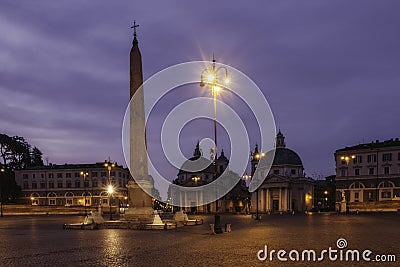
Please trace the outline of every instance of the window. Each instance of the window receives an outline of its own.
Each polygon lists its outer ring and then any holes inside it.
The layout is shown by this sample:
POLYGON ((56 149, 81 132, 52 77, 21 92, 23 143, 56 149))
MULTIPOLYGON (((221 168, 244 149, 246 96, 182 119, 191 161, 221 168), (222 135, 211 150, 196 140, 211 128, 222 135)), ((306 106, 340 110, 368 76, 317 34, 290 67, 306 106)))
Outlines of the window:
POLYGON ((22 177, 23 175, 23 179, 28 179, 28 174, 23 174, 22 177))
POLYGON ((400 162, 400 151, 398 154, 398 159, 400 162))
POLYGON ((32 179, 35 179, 36 177, 36 175, 34 174, 32 174, 32 179))
POLYGON ((74 175, 75 178, 80 177, 80 173, 79 172, 75 172, 74 175))
POLYGON ((62 181, 58 181, 58 185, 57 183, 58 188, 63 188, 63 182, 62 181))
POLYGON ((296 169, 291 169, 291 173, 292 175, 296 175, 296 169))
POLYGON ((108 204, 108 199, 102 199, 102 203, 104 204, 108 204))
POLYGON ((382 154, 382 161, 392 161, 392 154, 390 153, 386 153, 382 154))
POLYGON ((114 177, 115 175, 115 171, 111 171, 110 173, 111 174, 109 175, 114 177))
POLYGON ((66 185, 67 188, 71 188, 72 186, 72 185, 71 181, 67 181, 66 184, 66 185))
MULTIPOLYGON (((123 174, 123 178, 125 178, 126 177, 124 172, 123 174)), ((398 154, 400 155, 400 153, 398 154)), ((400 160, 400 156, 399 157, 400 160)))
POLYGON ((357 199, 359 199, 359 192, 355 192, 354 194, 354 198, 357 199))
POLYGON ((276 169, 272 172, 275 174, 279 174, 279 169, 276 169))
POLYGON ((37 189, 37 183, 36 182, 32 182, 32 189, 37 189))
POLYGON ((360 163, 362 163, 362 156, 361 155, 357 155, 353 160, 354 165, 355 164, 360 163))
POLYGON ((51 205, 55 205, 56 203, 55 199, 49 199, 49 204, 51 205))
POLYGON ((48 178, 54 178, 54 174, 53 173, 49 173, 48 178))
POLYGON ((101 172, 101 177, 106 177, 106 172, 101 172))
POLYGON ((391 198, 391 192, 389 191, 383 191, 385 192, 381 192, 381 198, 391 198))
POLYGON ((355 176, 359 176, 360 174, 360 170, 361 169, 357 168, 355 170, 355 176))
POLYGON ((384 174, 389 174, 390 172, 390 167, 389 166, 385 166, 384 169, 384 174))
POLYGON ((46 183, 45 182, 41 182, 40 185, 41 190, 42 189, 46 188, 46 183))
POLYGON ((42 172, 41 177, 43 180, 44 178, 44 174, 42 172))
POLYGON ((367 162, 370 163, 372 162, 376 162, 376 158, 377 160, 376 155, 377 154, 369 154, 367 157, 367 162))
POLYGON ((341 160, 341 164, 344 165, 346 164, 346 161, 345 160, 341 160))
POLYGON ((66 173, 66 178, 71 178, 71 173, 66 173))
POLYGON ((29 187, 28 182, 26 181, 24 181, 23 186, 24 189, 28 189, 29 187))
POLYGON ((98 177, 98 172, 92 172, 92 177, 98 177))
POLYGON ((84 183, 84 187, 89 187, 89 181, 85 180, 84 183))
POLYGON ((49 188, 54 188, 54 181, 50 181, 49 184, 49 188))
POLYGON ((373 168, 369 168, 369 175, 373 175, 374 174, 374 170, 376 169, 373 168))
POLYGON ((57 178, 62 178, 63 177, 62 173, 57 173, 57 178))
POLYGON ((80 182, 81 181, 77 180, 75 182, 75 188, 80 188, 80 182))
POLYGON ((346 176, 346 171, 347 170, 343 169, 341 171, 341 176, 344 176, 342 177, 346 176))
POLYGON ((98 181, 97 180, 93 180, 92 185, 94 187, 98 187, 98 181))
POLYGON ((121 172, 118 172, 118 177, 121 177, 121 172))

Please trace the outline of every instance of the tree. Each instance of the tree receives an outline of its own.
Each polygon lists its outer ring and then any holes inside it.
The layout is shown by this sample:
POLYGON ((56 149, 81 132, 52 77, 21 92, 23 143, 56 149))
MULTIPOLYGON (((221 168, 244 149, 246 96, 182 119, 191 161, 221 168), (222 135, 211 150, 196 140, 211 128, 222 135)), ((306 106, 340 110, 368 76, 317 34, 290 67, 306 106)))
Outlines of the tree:
POLYGON ((41 151, 35 146, 32 150, 31 157, 31 165, 34 166, 42 166, 44 165, 42 157, 43 155, 41 151))
POLYGON ((42 153, 37 147, 32 147, 23 137, 15 136, 11 137, 5 134, 0 134, 0 165, 5 171, 0 174, 0 188, 4 202, 11 202, 16 200, 21 190, 17 185, 15 181, 15 175, 14 170, 38 166, 43 166, 42 153))
POLYGON ((0 162, 7 168, 12 170, 26 168, 36 166, 43 166, 42 152, 36 147, 32 149, 30 144, 22 137, 16 136, 10 137, 5 134, 0 134, 0 162))

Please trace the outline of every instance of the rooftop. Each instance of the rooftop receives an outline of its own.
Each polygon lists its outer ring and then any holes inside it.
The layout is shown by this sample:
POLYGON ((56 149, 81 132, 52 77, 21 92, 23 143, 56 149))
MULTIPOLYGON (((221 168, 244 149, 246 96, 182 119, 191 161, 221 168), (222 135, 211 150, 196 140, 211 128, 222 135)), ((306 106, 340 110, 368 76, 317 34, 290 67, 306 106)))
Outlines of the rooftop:
POLYGON ((370 143, 361 144, 353 146, 342 148, 335 151, 337 152, 347 151, 354 150, 375 149, 382 148, 393 147, 400 146, 400 142, 399 138, 395 138, 394 140, 393 138, 388 140, 380 142, 379 140, 373 141, 370 143))
MULTIPOLYGON (((25 171, 28 170, 53 170, 72 169, 81 170, 97 168, 104 168, 105 170, 104 162, 96 162, 98 163, 78 164, 66 164, 68 163, 62 164, 54 164, 50 163, 49 165, 37 166, 23 169, 21 169, 25 171)), ((116 164, 115 168, 116 167, 119 168, 123 168, 123 166, 121 165, 116 164)))

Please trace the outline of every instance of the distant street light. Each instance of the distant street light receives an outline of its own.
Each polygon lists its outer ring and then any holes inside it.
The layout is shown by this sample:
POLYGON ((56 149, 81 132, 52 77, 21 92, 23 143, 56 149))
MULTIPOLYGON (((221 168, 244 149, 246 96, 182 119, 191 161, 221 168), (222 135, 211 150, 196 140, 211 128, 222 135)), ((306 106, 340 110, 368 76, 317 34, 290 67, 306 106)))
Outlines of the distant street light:
POLYGON ((116 165, 116 163, 113 163, 109 161, 105 161, 104 166, 107 168, 108 172, 108 183, 107 190, 109 198, 108 200, 109 200, 110 215, 109 219, 112 220, 112 216, 111 201, 112 193, 114 192, 114 188, 111 182, 111 171, 116 165))
POLYGON ((112 185, 108 185, 108 189, 107 190, 109 198, 109 208, 110 218, 108 219, 112 220, 112 210, 111 199, 113 192, 114 194, 114 189, 112 185))
MULTIPOLYGON (((259 211, 258 213, 259 207, 258 208, 259 203, 258 203, 259 201, 258 192, 259 194, 258 187, 255 192, 256 192, 256 215, 255 220, 259 220, 260 219, 259 216, 259 211)), ((258 163, 259 161, 262 157, 265 157, 265 153, 262 153, 256 152, 253 157, 258 163)), ((254 176, 254 173, 251 174, 254 176)))
POLYGON ((89 174, 89 173, 85 171, 81 171, 80 174, 82 177, 83 175, 84 183, 84 212, 85 216, 87 215, 86 206, 86 178, 89 174))
POLYGON ((202 180, 200 179, 202 178, 195 176, 197 177, 192 177, 192 181, 194 181, 197 186, 198 181, 202 180))

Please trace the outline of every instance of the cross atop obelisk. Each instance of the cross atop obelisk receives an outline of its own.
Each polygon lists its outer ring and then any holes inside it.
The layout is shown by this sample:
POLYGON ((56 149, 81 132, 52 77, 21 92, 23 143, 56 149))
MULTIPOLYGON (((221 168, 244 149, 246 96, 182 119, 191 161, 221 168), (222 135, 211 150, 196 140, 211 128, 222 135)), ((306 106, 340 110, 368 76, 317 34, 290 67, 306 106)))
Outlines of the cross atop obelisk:
POLYGON ((138 42, 136 35, 136 28, 140 26, 137 24, 136 25, 136 20, 134 20, 134 22, 133 26, 130 27, 134 29, 134 35, 133 44, 137 44, 138 42))

